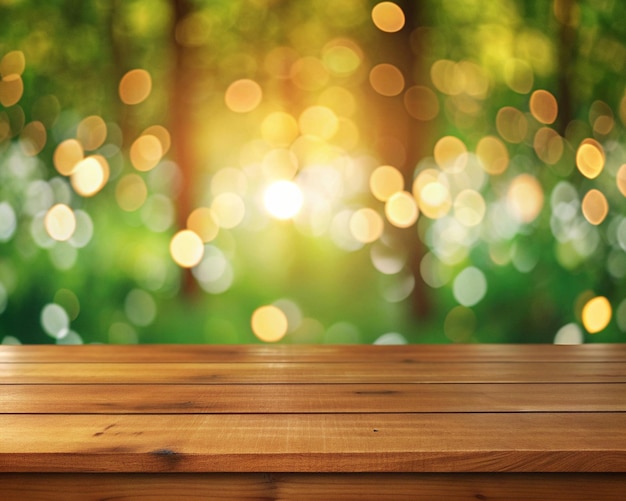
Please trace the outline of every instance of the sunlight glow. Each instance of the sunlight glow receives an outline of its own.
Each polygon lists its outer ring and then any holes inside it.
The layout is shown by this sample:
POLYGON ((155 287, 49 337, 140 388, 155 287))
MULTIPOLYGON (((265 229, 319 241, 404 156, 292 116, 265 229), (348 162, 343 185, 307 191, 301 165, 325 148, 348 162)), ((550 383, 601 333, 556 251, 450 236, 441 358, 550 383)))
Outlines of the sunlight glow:
POLYGON ((278 219, 285 220, 295 217, 301 210, 303 203, 303 195, 301 190, 297 184, 293 182, 285 180, 280 180, 271 184, 265 191, 263 200, 266 210, 274 217, 278 219))

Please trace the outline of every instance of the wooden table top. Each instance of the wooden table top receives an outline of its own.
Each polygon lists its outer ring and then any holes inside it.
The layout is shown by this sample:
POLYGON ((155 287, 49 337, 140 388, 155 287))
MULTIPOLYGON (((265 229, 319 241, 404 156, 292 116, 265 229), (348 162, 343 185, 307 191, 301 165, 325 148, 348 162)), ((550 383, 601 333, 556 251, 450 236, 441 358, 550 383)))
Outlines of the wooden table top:
POLYGON ((589 344, 576 346, 528 345, 295 346, 291 345, 208 346, 174 345, 111 346, 0 346, 0 472, 404 472, 626 472, 626 345, 589 344))

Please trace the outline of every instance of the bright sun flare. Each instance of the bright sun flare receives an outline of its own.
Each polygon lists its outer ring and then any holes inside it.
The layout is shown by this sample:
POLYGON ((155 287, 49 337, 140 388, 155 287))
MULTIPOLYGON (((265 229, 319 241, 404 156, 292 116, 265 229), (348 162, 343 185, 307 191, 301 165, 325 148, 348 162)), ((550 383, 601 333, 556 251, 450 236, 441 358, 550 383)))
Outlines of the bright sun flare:
POLYGON ((298 185, 293 182, 285 180, 281 180, 273 183, 266 189, 264 196, 264 204, 267 211, 274 217, 278 219, 284 220, 292 218, 297 215, 302 207, 303 201, 303 195, 298 185))

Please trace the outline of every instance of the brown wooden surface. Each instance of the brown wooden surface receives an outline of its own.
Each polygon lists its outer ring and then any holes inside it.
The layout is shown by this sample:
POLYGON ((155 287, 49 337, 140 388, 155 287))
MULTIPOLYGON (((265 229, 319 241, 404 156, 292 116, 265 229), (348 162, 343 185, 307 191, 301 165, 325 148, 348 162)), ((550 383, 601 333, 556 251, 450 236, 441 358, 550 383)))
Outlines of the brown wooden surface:
POLYGON ((626 478, 615 474, 568 474, 524 473, 491 475, 487 474, 400 474, 396 473, 382 474, 292 474, 288 473, 268 474, 209 474, 105 474, 0 474, 0 489, 7 500, 26 501, 94 501, 108 500, 125 501, 133 500, 152 501, 167 499, 189 501, 224 500, 263 500, 320 501, 332 500, 361 501, 365 499, 380 501, 404 501, 427 500, 447 501, 464 500, 513 500, 536 501, 573 500, 590 501, 619 501, 626 490, 626 478))
POLYGON ((540 346, 459 345, 437 346, 152 346, 0 346, 0 473, 0 499, 49 499, 54 485, 65 486, 63 499, 135 499, 140 493, 148 499, 205 499, 210 489, 214 499, 334 499, 401 499, 618 499, 626 489, 626 345, 540 346))
POLYGON ((209 384, 326 383, 353 383, 358 384, 381 383, 506 383, 534 382, 553 383, 590 383, 594 382, 617 383, 626 383, 626 362, 599 362, 577 363, 549 362, 490 362, 486 363, 468 362, 393 362, 378 362, 366 363, 338 362, 330 364, 305 362, 281 363, 264 362, 220 363, 79 363, 0 363, 0 372, 5 383, 66 384, 70 383, 115 384, 157 383, 162 384, 209 384))
POLYGON ((322 362, 326 364, 334 362, 368 363, 374 361, 400 362, 404 361, 423 362, 465 361, 486 362, 626 362, 626 351, 619 345, 598 343, 583 345, 466 345, 457 344, 443 345, 383 346, 353 345, 349 346, 331 345, 304 346, 298 345, 92 345, 66 346, 56 349, 43 345, 15 346, 2 346, 0 350, 0 362, 109 362, 114 363, 171 362, 322 362))
POLYGON ((161 414, 286 413, 385 413, 428 412, 597 412, 626 411, 626 384, 571 383, 567 384, 520 383, 513 386, 505 384, 372 384, 367 385, 351 384, 307 384, 304 392, 301 384, 216 384, 212 385, 74 384, 15 384, 3 386, 0 414, 22 413, 35 414, 127 414, 157 413, 161 414))

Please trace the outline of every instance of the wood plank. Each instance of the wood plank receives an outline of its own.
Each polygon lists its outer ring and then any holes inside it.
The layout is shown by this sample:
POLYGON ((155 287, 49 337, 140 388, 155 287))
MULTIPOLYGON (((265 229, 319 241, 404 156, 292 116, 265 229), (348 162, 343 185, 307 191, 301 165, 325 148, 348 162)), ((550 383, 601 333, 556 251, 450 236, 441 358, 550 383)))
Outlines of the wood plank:
POLYGON ((433 413, 429 414, 298 414, 147 415, 0 415, 0 472, 7 472, 303 472, 626 472, 626 413, 433 413))
POLYGON ((196 384, 253 383, 259 384, 276 383, 481 383, 498 382, 502 383, 533 382, 568 383, 595 382, 626 383, 626 362, 601 363, 591 362, 582 364, 546 362, 499 363, 452 362, 446 363, 425 362, 411 363, 392 363, 386 362, 356 363, 199 363, 148 363, 136 364, 114 363, 0 363, 0 378, 4 384, 85 383, 100 384, 177 383, 196 384))
POLYGON ((170 499, 190 501, 220 500, 225 499, 252 500, 315 501, 340 498, 345 501, 362 501, 370 498, 379 501, 412 501, 416 499, 441 500, 522 499, 526 501, 565 500, 580 500, 613 501, 621 498, 626 490, 626 475, 612 474, 546 474, 528 473, 504 474, 314 474, 182 474, 0 474, 0 498, 9 500, 32 501, 57 501, 62 491, 64 501, 99 501, 103 499, 141 499, 147 501, 170 499))
POLYGON ((370 384, 366 386, 354 384, 182 385, 3 385, 0 390, 2 401, 0 413, 61 414, 69 413, 122 414, 158 413, 173 414, 206 413, 318 413, 339 412, 343 413, 464 412, 598 412, 615 411, 626 412, 626 383, 608 384, 447 384, 370 384))
POLYGON ((566 362, 626 362, 626 344, 597 344, 579 345, 512 345, 492 344, 408 345, 395 346, 347 345, 157 345, 96 345, 64 346, 44 345, 0 346, 0 362, 155 362, 189 362, 201 360, 205 362, 254 362, 261 361, 284 362, 322 362, 327 363, 349 361, 356 363, 367 363, 384 359, 390 362, 412 361, 417 362, 440 361, 511 362, 566 362))

